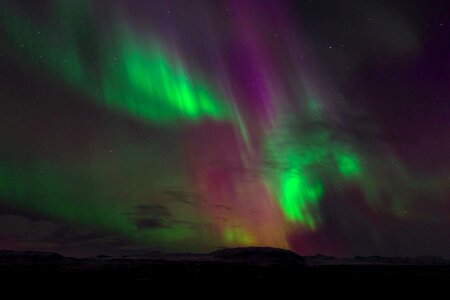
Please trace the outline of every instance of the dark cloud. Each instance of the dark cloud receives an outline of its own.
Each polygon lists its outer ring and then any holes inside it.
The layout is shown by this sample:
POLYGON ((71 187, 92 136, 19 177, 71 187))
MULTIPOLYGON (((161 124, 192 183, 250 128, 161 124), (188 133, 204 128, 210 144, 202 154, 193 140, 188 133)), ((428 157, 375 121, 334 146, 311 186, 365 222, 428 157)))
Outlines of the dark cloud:
POLYGON ((76 256, 89 256, 100 253, 117 254, 126 253, 120 248, 127 247, 131 249, 134 247, 143 247, 119 234, 70 223, 59 219, 44 217, 39 218, 33 214, 33 218, 29 218, 25 215, 15 214, 5 214, 0 216, 0 248, 13 248, 19 250, 35 250, 57 252, 65 255, 76 256))
POLYGON ((33 220, 21 215, 0 215, 0 231, 2 234, 21 241, 38 241, 46 239, 52 235, 57 229, 57 225, 49 220, 33 220))
POLYGON ((139 230, 154 229, 162 228, 166 228, 169 227, 165 225, 161 219, 153 218, 147 218, 143 219, 137 219, 136 222, 137 225, 139 230))
POLYGON ((31 209, 21 206, 21 207, 9 205, 6 203, 11 203, 11 201, 7 199, 0 197, 0 215, 17 215, 28 219, 31 221, 37 221, 41 220, 46 219, 46 216, 31 209))
MULTIPOLYGON (((64 255, 80 257, 85 256, 94 256, 100 253, 112 255, 120 255, 136 253, 143 253, 149 250, 149 245, 145 246, 119 233, 103 229, 97 226, 85 226, 64 220, 57 217, 51 217, 23 207, 10 206, 0 202, 0 249, 33 250, 56 252, 64 255)), ((148 229, 161 227, 171 216, 169 209, 163 205, 151 204, 136 205, 136 211, 128 215, 134 219, 139 229, 148 229)))
POLYGON ((170 200, 186 204, 193 205, 199 197, 200 196, 195 193, 181 190, 177 189, 168 189, 163 191, 164 194, 168 196, 170 200))
POLYGON ((163 217, 171 217, 171 214, 169 210, 166 206, 158 204, 140 204, 135 206, 135 211, 130 213, 130 214, 134 215, 143 216, 147 216, 149 215, 163 217))

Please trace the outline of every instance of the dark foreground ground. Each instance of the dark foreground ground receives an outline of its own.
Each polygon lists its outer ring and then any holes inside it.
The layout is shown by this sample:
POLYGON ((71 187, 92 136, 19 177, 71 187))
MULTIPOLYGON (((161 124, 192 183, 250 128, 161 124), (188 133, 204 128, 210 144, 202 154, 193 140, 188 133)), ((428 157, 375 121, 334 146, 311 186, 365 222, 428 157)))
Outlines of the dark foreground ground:
POLYGON ((152 285, 161 282, 202 282, 237 284, 248 282, 281 282, 307 286, 328 286, 332 285, 347 286, 383 286, 390 285, 410 287, 415 285, 426 286, 450 286, 450 261, 435 257, 404 258, 368 257, 357 257, 349 259, 339 259, 323 256, 303 257, 286 250, 267 248, 236 248, 220 250, 209 254, 175 254, 165 255, 156 253, 140 256, 113 258, 108 256, 81 259, 64 257, 53 253, 0 251, 0 278, 1 282, 12 281, 18 282, 37 281, 54 282, 58 281, 77 282, 144 282, 152 285))

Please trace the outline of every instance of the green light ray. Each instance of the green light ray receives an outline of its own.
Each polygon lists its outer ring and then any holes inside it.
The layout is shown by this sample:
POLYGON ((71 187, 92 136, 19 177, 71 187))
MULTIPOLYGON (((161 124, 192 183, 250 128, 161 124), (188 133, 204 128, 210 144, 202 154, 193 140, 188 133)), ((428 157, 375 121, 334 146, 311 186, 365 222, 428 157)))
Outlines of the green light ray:
POLYGON ((323 186, 318 182, 311 184, 304 174, 300 172, 286 171, 281 176, 281 187, 280 204, 287 220, 291 222, 298 222, 310 228, 316 228, 316 221, 314 217, 314 211, 317 207, 318 202, 323 194, 323 186))
POLYGON ((92 10, 88 1, 55 1, 54 14, 58 22, 55 28, 40 26, 38 22, 33 22, 17 9, 4 5, 0 11, 0 24, 10 42, 10 50, 36 65, 37 70, 46 70, 53 77, 62 80, 88 97, 95 103, 157 125, 175 125, 180 121, 198 122, 206 118, 222 120, 231 118, 228 104, 200 78, 193 78, 182 63, 170 57, 167 50, 155 39, 139 37, 130 30, 115 24, 107 31, 94 25, 92 10))
POLYGON ((364 173, 360 161, 360 157, 353 151, 351 146, 333 138, 327 129, 318 129, 293 133, 288 129, 279 129, 270 134, 266 141, 266 152, 270 160, 275 163, 275 167, 267 171, 266 178, 269 186, 277 192, 279 204, 286 221, 311 229, 316 229, 321 223, 320 203, 326 192, 325 186, 334 185, 351 180, 362 180, 364 173))

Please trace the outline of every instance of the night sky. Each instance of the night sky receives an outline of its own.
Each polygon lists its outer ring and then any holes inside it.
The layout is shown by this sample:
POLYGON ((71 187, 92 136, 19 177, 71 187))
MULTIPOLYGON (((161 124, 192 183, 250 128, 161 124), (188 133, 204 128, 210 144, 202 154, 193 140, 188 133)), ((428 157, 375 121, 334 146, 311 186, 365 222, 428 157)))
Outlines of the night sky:
POLYGON ((0 0, 0 249, 51 251, 73 256, 142 253, 155 250, 167 252, 202 252, 224 247, 247 246, 270 246, 290 249, 301 254, 418 256, 422 255, 450 256, 450 0, 287 1, 257 0, 190 1, 114 0, 48 0, 36 1, 0 0))

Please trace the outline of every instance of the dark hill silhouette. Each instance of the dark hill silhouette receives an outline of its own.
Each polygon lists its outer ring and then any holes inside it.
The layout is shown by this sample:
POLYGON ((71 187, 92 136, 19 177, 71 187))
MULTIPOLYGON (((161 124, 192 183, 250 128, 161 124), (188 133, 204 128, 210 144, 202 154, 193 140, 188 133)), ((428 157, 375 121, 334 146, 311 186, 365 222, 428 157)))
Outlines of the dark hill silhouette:
POLYGON ((29 251, 20 251, 4 250, 0 250, 0 263, 9 263, 28 262, 30 263, 37 262, 63 261, 64 257, 56 253, 51 252, 29 251))
POLYGON ((211 256, 217 259, 221 260, 245 263, 262 264, 278 264, 301 265, 305 264, 305 259, 301 256, 289 250, 282 249, 269 247, 239 247, 237 248, 229 248, 218 250, 212 253, 211 252, 211 256))
POLYGON ((17 282, 31 281, 66 280, 70 282, 77 281, 132 281, 136 280, 149 282, 186 281, 245 282, 254 280, 287 281, 305 285, 313 284, 344 285, 350 283, 364 285, 373 282, 380 284, 418 283, 446 285, 450 283, 450 261, 439 257, 422 257, 412 258, 371 256, 367 257, 337 258, 321 255, 303 257, 289 250, 266 247, 243 247, 217 250, 211 253, 201 254, 189 253, 167 254, 156 252, 139 255, 116 257, 101 255, 89 258, 77 258, 65 257, 55 253, 28 251, 18 251, 0 250, 0 282, 11 281, 17 282))

